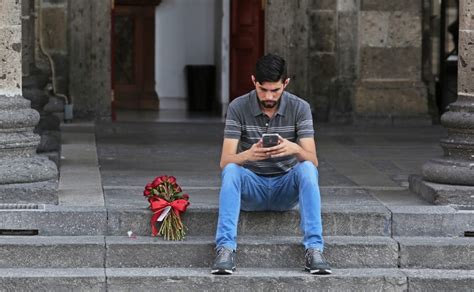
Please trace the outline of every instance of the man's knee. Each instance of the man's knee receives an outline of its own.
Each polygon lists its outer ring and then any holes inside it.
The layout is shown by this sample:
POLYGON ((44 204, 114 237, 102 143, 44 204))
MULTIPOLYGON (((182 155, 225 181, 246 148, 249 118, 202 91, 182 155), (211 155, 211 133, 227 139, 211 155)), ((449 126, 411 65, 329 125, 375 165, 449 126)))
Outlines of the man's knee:
POLYGON ((317 168, 312 162, 308 161, 302 161, 304 162, 300 162, 296 168, 297 175, 300 181, 308 180, 318 180, 318 172, 317 168))
POLYGON ((222 173, 222 177, 223 177, 227 176, 236 178, 237 177, 240 175, 241 168, 243 168, 239 165, 234 163, 229 163, 223 168, 222 173))

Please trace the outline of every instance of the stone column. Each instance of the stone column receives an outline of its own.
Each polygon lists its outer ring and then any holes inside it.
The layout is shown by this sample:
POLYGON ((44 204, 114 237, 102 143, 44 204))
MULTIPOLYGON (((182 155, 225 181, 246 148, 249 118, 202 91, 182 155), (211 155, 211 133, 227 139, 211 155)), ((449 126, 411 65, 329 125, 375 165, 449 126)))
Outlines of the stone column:
POLYGON ((0 167, 0 203, 57 203, 56 187, 57 183, 57 169, 54 163, 47 159, 36 154, 36 147, 40 140, 39 136, 33 133, 33 129, 39 120, 39 114, 30 107, 30 102, 22 97, 22 88, 21 23, 21 6, 20 1, 0 1, 0 167))
POLYGON ((468 206, 474 206, 474 0, 460 0, 460 23, 458 67, 458 97, 457 101, 449 105, 449 110, 441 118, 441 123, 448 131, 448 137, 441 140, 441 146, 444 151, 444 157, 437 159, 433 159, 424 164, 422 168, 423 179, 412 177, 410 183, 410 188, 437 204, 450 204, 468 206))

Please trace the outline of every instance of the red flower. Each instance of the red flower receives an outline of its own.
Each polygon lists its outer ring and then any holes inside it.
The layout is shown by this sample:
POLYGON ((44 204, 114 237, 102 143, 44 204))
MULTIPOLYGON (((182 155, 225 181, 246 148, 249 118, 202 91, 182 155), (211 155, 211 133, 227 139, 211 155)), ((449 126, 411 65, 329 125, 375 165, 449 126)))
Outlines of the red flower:
POLYGON ((151 191, 146 189, 144 191, 144 196, 148 196, 151 195, 151 191))
POLYGON ((168 177, 167 181, 172 184, 175 184, 176 182, 176 178, 173 176, 169 176, 171 177, 168 177))
POLYGON ((189 195, 187 194, 183 194, 182 197, 183 199, 188 200, 189 200, 189 195))

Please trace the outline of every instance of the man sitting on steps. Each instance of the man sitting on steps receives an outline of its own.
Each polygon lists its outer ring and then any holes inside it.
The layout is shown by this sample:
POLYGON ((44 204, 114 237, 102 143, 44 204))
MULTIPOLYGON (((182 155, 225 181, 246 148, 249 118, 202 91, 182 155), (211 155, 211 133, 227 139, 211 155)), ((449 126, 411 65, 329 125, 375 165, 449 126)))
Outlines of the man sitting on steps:
POLYGON ((308 103, 296 96, 284 91, 290 80, 286 77, 286 61, 277 55, 268 54, 257 61, 255 73, 251 78, 256 89, 237 98, 229 105, 225 125, 223 146, 220 165, 223 170, 219 206, 219 215, 216 236, 216 247, 217 255, 212 270, 212 274, 232 274, 235 269, 237 227, 240 210, 249 211, 283 211, 290 210, 299 202, 301 228, 304 234, 303 243, 306 249, 305 260, 305 269, 312 274, 331 274, 330 267, 322 255, 323 247, 320 194, 319 190, 316 149, 311 111, 308 103), (275 133, 279 135, 276 146, 265 147, 261 137, 265 133, 275 133))

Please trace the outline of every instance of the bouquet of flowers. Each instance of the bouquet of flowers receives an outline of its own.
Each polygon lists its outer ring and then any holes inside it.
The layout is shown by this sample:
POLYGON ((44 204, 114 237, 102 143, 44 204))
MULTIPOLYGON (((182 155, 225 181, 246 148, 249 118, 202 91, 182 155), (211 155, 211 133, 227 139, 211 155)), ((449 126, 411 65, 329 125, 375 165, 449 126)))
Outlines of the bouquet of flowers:
POLYGON ((177 183, 175 177, 164 175, 156 178, 145 186, 144 195, 148 200, 150 204, 149 207, 153 213, 151 220, 151 227, 153 236, 159 235, 163 236, 165 240, 183 240, 185 233, 185 227, 182 222, 180 214, 185 212, 187 207, 189 204, 189 195, 183 193, 181 188, 177 183), (158 230, 156 222, 162 223, 158 230))

